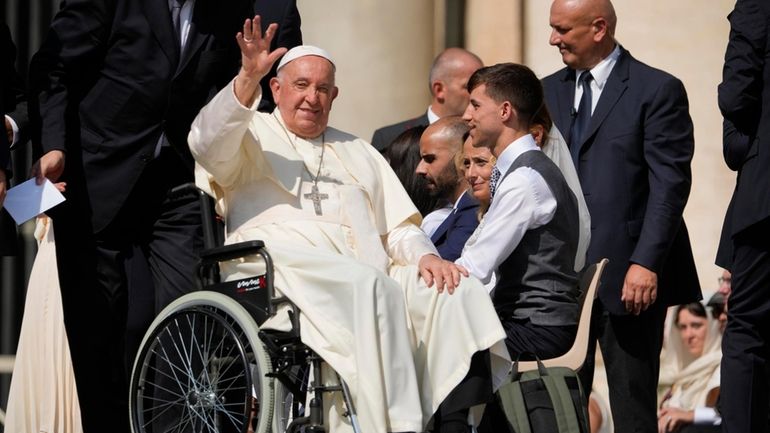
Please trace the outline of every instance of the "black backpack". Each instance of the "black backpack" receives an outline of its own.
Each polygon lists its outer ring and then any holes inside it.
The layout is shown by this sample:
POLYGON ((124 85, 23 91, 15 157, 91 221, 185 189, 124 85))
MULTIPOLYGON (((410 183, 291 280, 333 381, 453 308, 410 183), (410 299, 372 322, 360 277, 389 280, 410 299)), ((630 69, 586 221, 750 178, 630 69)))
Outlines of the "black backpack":
POLYGON ((566 367, 546 367, 537 359, 538 369, 524 372, 518 372, 518 359, 513 365, 508 381, 496 393, 499 404, 506 416, 509 429, 513 433, 589 433, 587 407, 587 400, 575 371, 566 367))

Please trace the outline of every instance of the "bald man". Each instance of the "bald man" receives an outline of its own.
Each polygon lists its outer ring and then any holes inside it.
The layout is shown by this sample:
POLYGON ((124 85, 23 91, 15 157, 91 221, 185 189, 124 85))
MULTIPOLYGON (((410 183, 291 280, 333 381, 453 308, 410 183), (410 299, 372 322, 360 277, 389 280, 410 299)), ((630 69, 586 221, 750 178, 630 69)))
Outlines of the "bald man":
POLYGON ((430 91, 432 99, 426 113, 420 116, 388 126, 383 127, 375 131, 372 140, 372 145, 381 152, 401 133, 410 128, 417 126, 427 126, 442 117, 462 115, 469 102, 469 94, 466 88, 468 80, 475 71, 484 65, 479 57, 470 51, 460 48, 452 47, 444 50, 435 58, 430 71, 429 78, 430 91))
POLYGON ((558 48, 566 67, 543 80, 547 105, 558 128, 565 134, 592 220, 592 232, 586 262, 593 263, 606 256, 610 262, 604 272, 593 319, 589 358, 581 371, 586 389, 590 389, 593 375, 593 356, 597 338, 601 347, 607 372, 612 412, 618 432, 657 432, 656 389, 666 307, 699 300, 701 295, 689 239, 682 215, 690 192, 691 178, 690 165, 694 150, 693 129, 684 85, 677 78, 639 62, 614 39, 617 17, 609 0, 557 0, 552 3, 550 14, 550 44, 558 48))
MULTIPOLYGON (((477 215, 479 204, 468 191, 468 185, 458 166, 458 158, 461 157, 464 138, 469 129, 467 123, 459 116, 450 116, 439 119, 425 130, 420 140, 420 161, 414 172, 425 179, 425 186, 431 195, 447 203, 449 212, 445 211, 433 229, 426 231, 443 259, 451 261, 458 259, 467 240, 479 224, 477 215)), ((433 213, 425 217, 424 224, 433 213)))

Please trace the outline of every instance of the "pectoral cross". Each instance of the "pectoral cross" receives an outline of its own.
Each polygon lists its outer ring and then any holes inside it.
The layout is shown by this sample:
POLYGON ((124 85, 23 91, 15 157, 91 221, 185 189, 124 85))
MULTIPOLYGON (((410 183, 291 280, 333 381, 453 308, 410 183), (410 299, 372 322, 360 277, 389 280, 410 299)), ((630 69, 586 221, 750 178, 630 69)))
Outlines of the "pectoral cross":
POLYGON ((324 194, 319 193, 319 190, 316 184, 312 184, 311 193, 303 194, 304 198, 313 201, 315 211, 316 215, 322 215, 321 200, 329 199, 329 195, 324 193, 324 194))

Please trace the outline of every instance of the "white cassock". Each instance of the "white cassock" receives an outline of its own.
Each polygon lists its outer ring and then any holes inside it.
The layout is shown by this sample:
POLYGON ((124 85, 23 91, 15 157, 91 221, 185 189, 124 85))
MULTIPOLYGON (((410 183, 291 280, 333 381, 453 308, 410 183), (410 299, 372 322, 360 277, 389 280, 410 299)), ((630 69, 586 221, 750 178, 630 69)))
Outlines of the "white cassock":
MULTIPOLYGON (((351 388, 363 432, 420 431, 445 397, 466 376, 473 353, 496 346, 491 352, 508 355, 501 343, 505 335, 486 290, 475 278, 464 278, 454 295, 439 294, 420 279, 416 264, 423 255, 437 252, 419 227, 419 215, 398 180, 379 153, 367 142, 330 127, 317 139, 305 140, 286 130, 277 109, 272 115, 256 112, 257 100, 250 109, 237 102, 231 83, 204 107, 192 125, 189 141, 192 152, 202 169, 195 174, 200 187, 214 191, 220 211, 226 216, 227 244, 252 239, 263 239, 275 263, 276 288, 300 308, 301 339, 338 372, 351 388), (318 191, 328 197, 320 202, 322 215, 316 215, 313 201, 307 198, 321 162, 318 191)), ((225 278, 232 279, 258 274, 263 266, 254 259, 222 267, 225 278)), ((334 431, 350 430, 338 406, 326 413, 334 431)), ((509 364, 493 355, 493 371, 503 376, 509 364)), ((286 328, 285 315, 279 315, 265 326, 286 328)))

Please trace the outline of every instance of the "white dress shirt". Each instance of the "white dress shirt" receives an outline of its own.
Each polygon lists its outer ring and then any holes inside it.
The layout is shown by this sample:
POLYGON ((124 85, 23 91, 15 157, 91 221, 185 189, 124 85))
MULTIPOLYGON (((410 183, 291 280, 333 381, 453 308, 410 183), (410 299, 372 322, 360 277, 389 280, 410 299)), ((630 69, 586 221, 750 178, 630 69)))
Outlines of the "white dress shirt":
POLYGON ((555 214, 557 203, 544 178, 536 171, 529 167, 520 167, 505 176, 514 161, 523 153, 531 150, 540 151, 532 136, 527 134, 509 145, 498 158, 496 165, 504 176, 498 185, 490 207, 484 218, 484 226, 473 244, 466 247, 456 263, 463 266, 474 276, 481 280, 490 292, 494 287, 493 276, 502 262, 510 256, 528 230, 540 227, 550 222, 555 214))
MULTIPOLYGON (((590 83, 592 94, 592 100, 591 111, 592 115, 606 83, 620 55, 620 48, 617 44, 613 51, 590 71, 593 77, 590 83)), ((575 98, 573 102, 573 108, 577 113, 583 92, 582 86, 580 84, 580 76, 587 70, 576 70, 576 83, 575 98)))
MULTIPOLYGON (((8 120, 9 123, 11 127, 12 133, 13 131, 12 138, 13 136, 11 143, 9 143, 12 148, 19 140, 18 134, 19 136, 19 128, 17 124, 12 117, 8 116, 10 115, 5 115, 5 119, 8 120)), ((4 124, 3 127, 5 127, 4 124)))
POLYGON ((447 206, 437 209, 431 212, 424 217, 421 224, 421 229, 426 233, 428 237, 432 237, 436 230, 443 222, 453 211, 453 207, 447 205, 447 206))
POLYGON ((439 116, 433 112, 433 111, 430 106, 429 106, 427 110, 427 117, 430 125, 431 124, 432 124, 439 120, 439 116))

